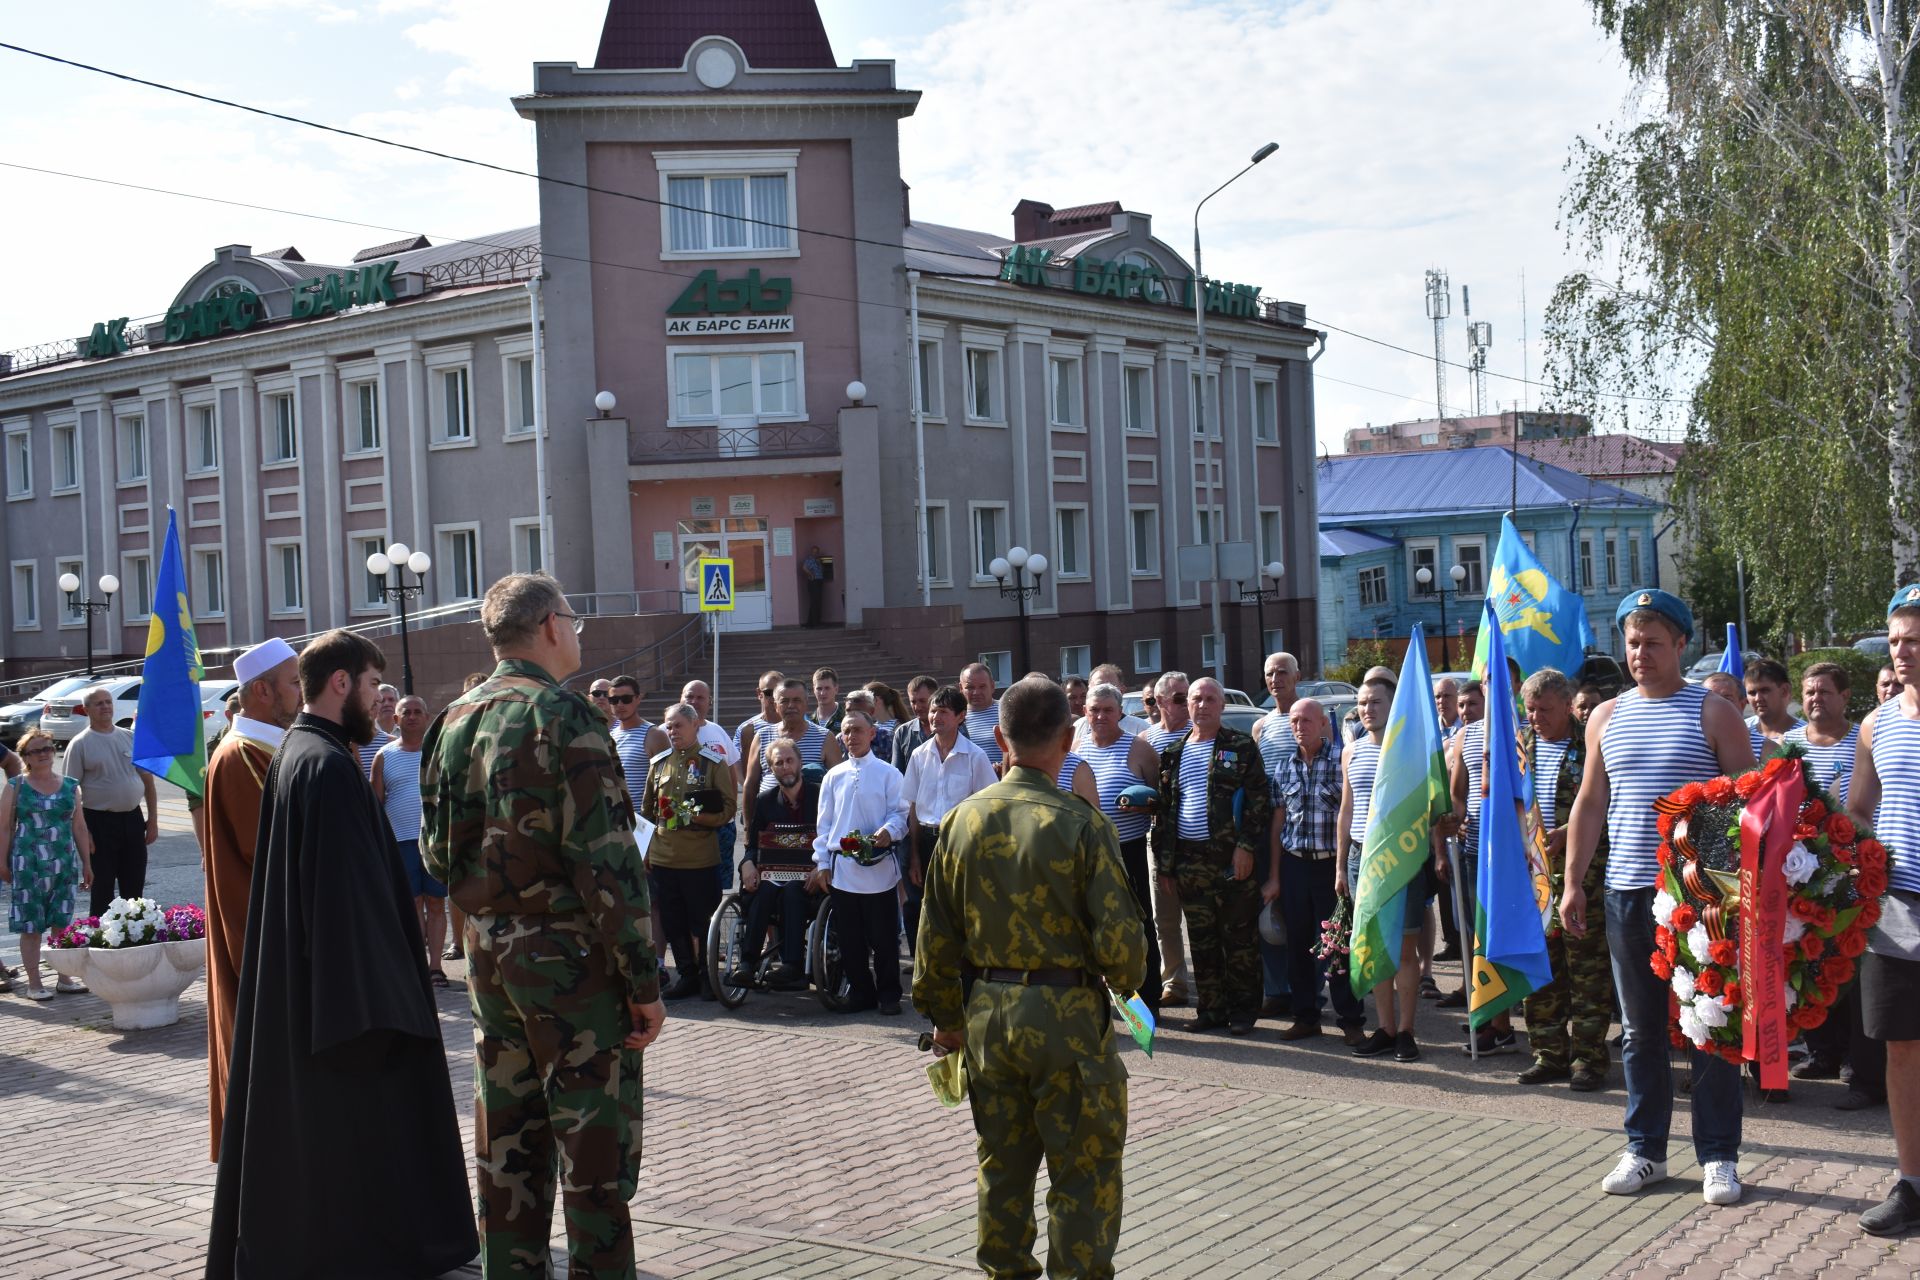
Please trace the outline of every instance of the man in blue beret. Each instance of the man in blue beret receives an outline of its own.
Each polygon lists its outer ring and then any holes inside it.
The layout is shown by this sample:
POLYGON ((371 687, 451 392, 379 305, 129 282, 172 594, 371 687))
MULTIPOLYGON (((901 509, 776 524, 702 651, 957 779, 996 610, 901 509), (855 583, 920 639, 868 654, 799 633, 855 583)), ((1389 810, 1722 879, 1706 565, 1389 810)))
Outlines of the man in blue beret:
MULTIPOLYGON (((1655 802, 1683 785, 1748 770, 1755 762, 1745 723, 1735 706, 1684 679, 1680 660, 1694 627, 1689 606, 1669 593, 1655 589, 1629 593, 1616 610, 1633 686, 1594 711, 1585 728, 1588 762, 1571 817, 1560 921, 1574 939, 1596 926, 1582 884, 1604 832, 1609 850, 1604 879, 1603 919, 1624 1033, 1622 1063, 1627 1091, 1625 1126, 1628 1148, 1601 1185, 1610 1194, 1630 1195, 1665 1178, 1672 1105, 1668 986, 1652 970, 1658 871, 1655 802)), ((1708 1205, 1734 1204, 1743 1193, 1736 1169, 1742 1126, 1742 1084, 1738 1068, 1718 1056, 1693 1050, 1692 1113, 1694 1144, 1703 1175, 1703 1196, 1708 1205)))

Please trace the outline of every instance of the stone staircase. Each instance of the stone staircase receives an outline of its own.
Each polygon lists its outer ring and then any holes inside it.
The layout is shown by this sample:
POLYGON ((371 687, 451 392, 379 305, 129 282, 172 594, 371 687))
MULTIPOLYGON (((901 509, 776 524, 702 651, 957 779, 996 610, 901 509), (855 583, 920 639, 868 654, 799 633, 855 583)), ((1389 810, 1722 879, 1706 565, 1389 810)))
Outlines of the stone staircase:
MULTIPOLYGON (((923 671, 884 649, 865 632, 837 627, 807 628, 793 625, 762 632, 724 633, 720 640, 720 672, 713 720, 729 730, 759 711, 754 683, 763 672, 776 669, 810 684, 813 671, 821 666, 831 667, 838 673, 843 691, 877 679, 891 685, 905 697, 907 681, 923 671)), ((660 688, 647 691, 646 719, 657 721, 688 679, 713 680, 712 655, 709 647, 695 669, 677 672, 664 679, 660 688)), ((925 671, 943 683, 954 681, 958 672, 925 671)))

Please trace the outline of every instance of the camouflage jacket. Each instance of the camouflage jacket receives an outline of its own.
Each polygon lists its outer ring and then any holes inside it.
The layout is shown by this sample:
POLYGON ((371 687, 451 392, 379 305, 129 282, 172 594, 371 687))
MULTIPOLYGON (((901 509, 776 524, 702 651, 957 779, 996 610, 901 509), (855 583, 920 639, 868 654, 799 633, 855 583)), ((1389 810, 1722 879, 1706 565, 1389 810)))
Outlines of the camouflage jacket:
POLYGON ((956 804, 942 820, 926 879, 912 988, 913 1004, 943 1031, 963 1026, 962 970, 1076 968, 1102 978, 1116 991, 1134 992, 1145 978, 1146 946, 1142 912, 1127 881, 1112 822, 1077 796, 1059 791, 1052 778, 1028 768, 1013 767, 1007 776, 956 804))
POLYGON ((522 660, 505 659, 487 680, 449 705, 430 727, 423 745, 421 854, 430 873, 447 883, 453 901, 467 913, 549 916, 580 915, 591 921, 633 1000, 651 1001, 658 993, 658 963, 651 931, 649 890, 632 836, 633 814, 607 724, 580 695, 563 689, 543 669, 522 660))
MULTIPOLYGON (((1570 724, 1570 746, 1559 767, 1553 812, 1536 814, 1544 833, 1569 825, 1572 808, 1583 780, 1587 753, 1584 722, 1574 718, 1570 724)), ((1531 728, 1522 728, 1520 735, 1520 744, 1529 778, 1533 776, 1537 761, 1537 736, 1531 728)), ((1564 865, 1564 852, 1558 857, 1548 856, 1549 867, 1557 897, 1564 865)), ((1604 869, 1607 852, 1607 838, 1604 829, 1589 871, 1589 879, 1594 868, 1604 869)), ((1529 795, 1529 809, 1537 808, 1537 800, 1529 795)))
MULTIPOLYGON (((1208 770, 1208 842, 1211 853, 1225 862, 1236 847, 1245 848, 1256 857, 1256 869, 1265 865, 1272 812, 1271 786, 1257 743, 1247 734, 1221 724, 1212 743, 1212 757, 1208 770)), ((1162 750, 1157 814, 1151 837, 1157 874, 1174 875, 1174 855, 1178 832, 1179 774, 1182 755, 1191 738, 1184 734, 1162 750)))

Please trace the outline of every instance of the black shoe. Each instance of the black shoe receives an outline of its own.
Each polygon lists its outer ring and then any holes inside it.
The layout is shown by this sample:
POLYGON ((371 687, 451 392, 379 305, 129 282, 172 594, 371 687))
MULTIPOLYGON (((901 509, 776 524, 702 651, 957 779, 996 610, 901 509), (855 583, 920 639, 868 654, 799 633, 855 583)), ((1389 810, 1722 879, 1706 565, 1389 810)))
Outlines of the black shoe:
POLYGON ((884 1016, 899 1016, 902 1012, 902 1006, 897 1000, 879 1001, 878 1010, 884 1016))
POLYGON ((1355 1056, 1374 1057, 1385 1053, 1395 1048, 1395 1037, 1383 1029, 1377 1029, 1352 1049, 1355 1056))
POLYGON ((770 967, 765 978, 765 984, 770 990, 785 991, 804 989, 807 985, 807 980, 803 971, 779 961, 770 967))
POLYGON ((1804 1080, 1832 1080, 1839 1079, 1841 1074, 1841 1066, 1839 1062, 1817 1057, 1811 1057, 1789 1069, 1790 1078, 1804 1080))
POLYGON ((1437 1007, 1447 1009, 1465 1008, 1467 1004, 1467 993, 1463 988, 1449 993, 1441 997, 1437 1002, 1437 1007))
POLYGON ((1904 1179, 1900 1179, 1882 1203, 1862 1213, 1859 1220, 1862 1229, 1872 1235, 1885 1237, 1903 1234, 1920 1226, 1920 1194, 1904 1179))
POLYGON ((703 979, 698 982, 698 992, 700 1000, 711 1002, 717 1000, 717 993, 709 983, 703 979))
POLYGON ((1342 1029, 1342 1035, 1343 1043, 1351 1049, 1357 1049, 1366 1042, 1367 1038, 1361 1027, 1348 1027, 1342 1029))
POLYGON ((1577 1092, 1589 1092, 1600 1091, 1606 1087, 1607 1074, 1604 1070, 1597 1071, 1587 1067, 1575 1067, 1569 1082, 1569 1090, 1577 1092))
POLYGON ((1571 1071, 1565 1067, 1557 1067, 1537 1062, 1518 1074, 1516 1082, 1527 1085, 1537 1085, 1570 1079, 1571 1071))
POLYGON ((1319 1037, 1322 1033, 1322 1027, 1318 1021, 1301 1019, 1296 1021, 1278 1034, 1281 1041, 1294 1041, 1319 1037))
MULTIPOLYGON (((1518 1053, 1517 1036, 1511 1030, 1500 1032, 1491 1027, 1481 1028, 1475 1037, 1478 1057, 1518 1053)), ((1468 1056, 1474 1056, 1473 1050, 1463 1048, 1462 1052, 1468 1056)))
POLYGON ((1461 953, 1457 945, 1450 944, 1434 955, 1433 959, 1437 962, 1460 961, 1461 953))
POLYGON ((1290 1000, 1284 997, 1273 997, 1265 999, 1259 1009, 1257 1017, 1267 1019, 1278 1019, 1287 1017, 1290 1013, 1290 1000))
POLYGON ((867 1012, 877 1009, 877 1000, 867 999, 869 1000, 851 1000, 841 1009, 842 1013, 851 1014, 867 1012))
POLYGON ((661 993, 662 1000, 675 1000, 687 998, 697 993, 703 984, 690 972, 682 972, 661 993))
POLYGON ((1834 1109, 1845 1112, 1854 1112, 1886 1106, 1885 1094, 1875 1095, 1855 1088, 1850 1090, 1843 1098, 1833 1104, 1834 1109))
POLYGON ((1229 1033, 1234 1036, 1241 1037, 1251 1035, 1255 1029, 1255 1020, 1250 1018, 1237 1018, 1229 1021, 1227 1025, 1229 1033))
POLYGON ((723 976, 727 986, 734 988, 749 988, 755 985, 753 971, 745 966, 731 970, 723 976))
POLYGON ((1410 1062, 1417 1061, 1420 1057, 1420 1051, 1414 1037, 1411 1032, 1401 1032, 1394 1039, 1394 1055, 1396 1060, 1400 1062, 1410 1062))
POLYGON ((1195 1032, 1205 1032, 1225 1027, 1227 1023, 1226 1019, 1208 1012, 1197 1012, 1193 1020, 1190 1029, 1195 1032))

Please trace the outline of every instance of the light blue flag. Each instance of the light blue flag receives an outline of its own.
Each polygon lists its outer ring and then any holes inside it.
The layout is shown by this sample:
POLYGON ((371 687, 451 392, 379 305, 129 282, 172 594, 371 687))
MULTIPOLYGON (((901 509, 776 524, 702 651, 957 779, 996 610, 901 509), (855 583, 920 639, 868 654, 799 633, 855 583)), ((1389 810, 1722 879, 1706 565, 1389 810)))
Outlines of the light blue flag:
MULTIPOLYGON (((1485 790, 1479 825, 1479 858, 1472 986, 1469 998, 1469 1021, 1476 1029, 1552 981, 1551 966, 1545 939, 1545 917, 1551 898, 1542 833, 1524 817, 1532 794, 1521 751, 1502 633, 1497 626, 1491 629, 1486 694, 1486 744, 1485 790)), ((1491 600, 1485 606, 1489 619, 1495 614, 1491 600)))
POLYGON ((1486 680, 1490 631, 1496 626, 1503 635, 1505 652, 1520 665, 1523 676, 1551 666, 1572 678, 1578 674, 1588 648, 1598 643, 1581 597, 1555 580, 1523 539, 1511 519, 1503 516, 1502 531, 1489 576, 1486 600, 1494 608, 1490 617, 1483 617, 1477 639, 1472 671, 1486 680))
POLYGON ((166 778, 196 797, 204 794, 205 746, 199 683, 203 676, 188 598, 188 585, 174 511, 169 506, 169 523, 155 582, 132 747, 133 763, 157 777, 166 778))
POLYGON ((1727 642, 1718 668, 1720 672, 1729 674, 1740 680, 1744 680, 1744 665, 1738 628, 1735 623, 1727 623, 1727 642))

